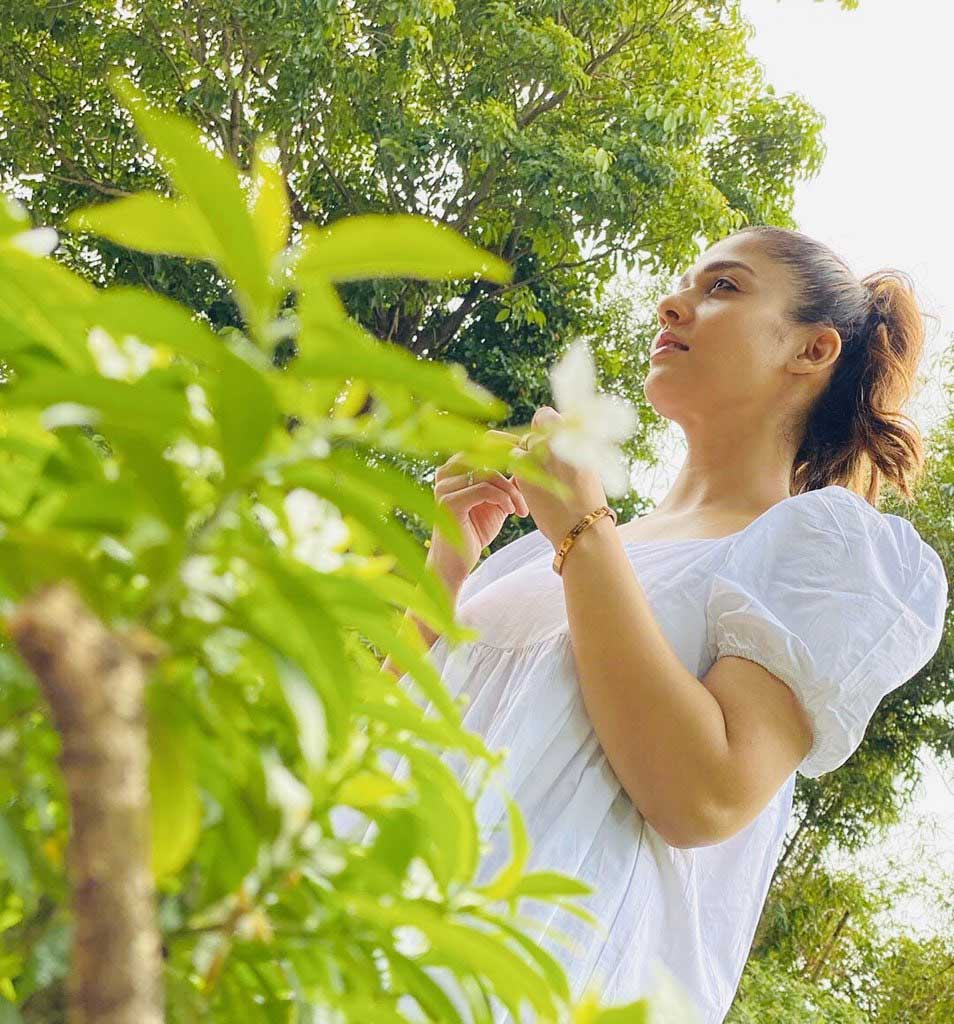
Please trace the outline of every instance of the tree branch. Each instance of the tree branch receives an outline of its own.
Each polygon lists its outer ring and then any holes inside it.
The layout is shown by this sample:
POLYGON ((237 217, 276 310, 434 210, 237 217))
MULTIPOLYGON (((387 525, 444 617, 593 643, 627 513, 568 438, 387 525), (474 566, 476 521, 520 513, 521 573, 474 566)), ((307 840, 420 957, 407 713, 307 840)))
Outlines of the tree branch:
POLYGON ((69 798, 71 828, 68 855, 74 922, 68 1001, 70 1024, 162 1024, 161 944, 155 917, 155 898, 150 864, 148 754, 143 705, 146 658, 134 651, 88 610, 70 583, 56 583, 21 603, 8 625, 20 654, 35 674, 51 708, 61 740, 60 763, 69 798))

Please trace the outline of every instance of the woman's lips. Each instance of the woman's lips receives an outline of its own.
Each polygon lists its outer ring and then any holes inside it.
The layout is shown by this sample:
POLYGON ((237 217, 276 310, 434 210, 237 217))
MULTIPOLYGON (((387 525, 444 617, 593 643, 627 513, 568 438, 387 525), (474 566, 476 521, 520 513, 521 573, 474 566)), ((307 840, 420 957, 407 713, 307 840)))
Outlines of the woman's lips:
POLYGON ((681 353, 688 350, 683 349, 674 344, 667 343, 661 347, 654 350, 650 357, 652 361, 659 357, 673 353, 681 353))

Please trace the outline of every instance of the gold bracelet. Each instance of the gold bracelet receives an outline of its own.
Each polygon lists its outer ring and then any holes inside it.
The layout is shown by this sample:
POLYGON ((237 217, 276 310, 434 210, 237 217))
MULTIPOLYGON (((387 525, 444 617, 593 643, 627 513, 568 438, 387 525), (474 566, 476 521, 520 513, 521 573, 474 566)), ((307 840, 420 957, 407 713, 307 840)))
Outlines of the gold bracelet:
POLYGON ((562 565, 566 555, 580 533, 597 520, 607 515, 611 517, 615 526, 617 519, 617 512, 605 505, 587 514, 572 527, 561 542, 552 564, 552 568, 557 574, 562 576, 562 565))

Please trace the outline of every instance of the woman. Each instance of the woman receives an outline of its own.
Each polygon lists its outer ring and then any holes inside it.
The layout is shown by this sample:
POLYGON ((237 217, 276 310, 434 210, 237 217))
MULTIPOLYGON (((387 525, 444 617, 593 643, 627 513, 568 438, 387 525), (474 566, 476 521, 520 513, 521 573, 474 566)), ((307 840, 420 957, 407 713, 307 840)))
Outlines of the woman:
MULTIPOLYGON (((489 847, 478 882, 489 880, 507 859, 505 792, 511 793, 522 810, 533 849, 527 870, 556 869, 588 883, 594 892, 581 902, 600 921, 600 932, 565 911, 546 906, 537 916, 544 946, 564 963, 574 997, 593 985, 607 1003, 627 1002, 651 993, 652 963, 658 958, 688 991, 706 1024, 721 1023, 733 999, 780 851, 791 809, 795 770, 813 778, 840 767, 856 749, 880 700, 923 668, 940 646, 948 588, 941 560, 907 520, 875 509, 881 476, 908 498, 923 461, 920 437, 896 412, 908 397, 923 347, 923 321, 910 291, 890 272, 859 280, 829 248, 797 232, 756 226, 714 244, 659 306, 660 322, 682 346, 654 356, 643 388, 652 405, 686 432, 688 454, 671 490, 652 513, 618 527, 612 515, 586 516, 606 504, 599 478, 548 456, 548 467, 573 493, 563 501, 525 481, 497 473, 465 474, 456 455, 438 469, 434 493, 459 520, 469 544, 463 560, 435 530, 428 560, 458 597, 458 617, 481 637, 452 651, 438 638, 429 653, 451 693, 465 698, 464 724, 507 753, 502 790, 483 793, 477 810, 489 847), (472 567, 510 513, 533 516, 537 528, 472 567), (578 944, 567 950, 561 932, 578 944)), ((545 407, 534 416, 534 427, 559 414, 545 407)))

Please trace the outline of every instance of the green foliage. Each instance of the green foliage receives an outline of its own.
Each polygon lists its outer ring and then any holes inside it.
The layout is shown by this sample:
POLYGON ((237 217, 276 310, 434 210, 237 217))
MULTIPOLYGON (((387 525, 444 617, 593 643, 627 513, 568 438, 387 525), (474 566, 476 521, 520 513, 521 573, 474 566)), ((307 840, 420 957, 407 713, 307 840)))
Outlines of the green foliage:
POLYGON ((815 863, 790 867, 773 887, 758 935, 726 1024, 753 1024, 767 1020, 782 1020, 796 1024, 826 1024, 830 1021, 879 1024, 948 1020, 954 1007, 954 987, 948 977, 954 958, 950 876, 922 850, 908 850, 900 860, 889 859, 878 872, 835 871, 815 863), (904 896, 916 895, 932 907, 931 936, 900 935, 886 925, 885 914, 904 896), (913 864, 925 864, 925 870, 913 870, 913 864))
MULTIPOLYGON (((45 1, 14 10, 0 30, 0 115, 19 128, 0 142, 0 180, 14 182, 42 222, 58 224, 79 206, 120 196, 94 213, 115 222, 108 234, 64 237, 59 256, 90 281, 142 283, 206 314, 213 325, 242 327, 249 314, 252 265, 269 259, 307 223, 330 227, 353 218, 383 213, 432 217, 514 267, 513 279, 410 275, 383 268, 341 283, 342 304, 373 335, 432 359, 457 361, 478 382, 504 400, 518 422, 547 398, 544 372, 574 334, 591 332, 597 359, 611 341, 594 324, 593 298, 617 270, 627 268, 666 277, 683 271, 698 256, 700 239, 716 240, 745 223, 790 225, 796 182, 817 173, 824 153, 821 116, 796 94, 778 95, 747 48, 751 33, 738 0, 579 0, 560 4, 473 0, 329 3, 324 0, 155 0, 112 5, 86 0, 64 5, 45 1), (209 229, 198 192, 196 218, 187 218, 186 200, 141 193, 166 189, 161 169, 108 89, 104 68, 125 67, 159 108, 189 114, 208 134, 208 148, 231 156, 255 186, 263 210, 276 203, 275 235, 259 252, 248 240, 258 227, 237 216, 209 229), (183 261, 219 249, 221 264, 238 287, 238 304, 208 261, 183 261), (132 232, 148 222, 150 244, 131 252, 132 232), (261 169, 265 151, 271 151, 285 184, 261 169)), ((625 341, 631 353, 648 354, 654 319, 646 316, 625 341)), ((625 372, 610 380, 638 399, 641 376, 625 372)), ((228 183, 216 192, 234 210, 240 201, 228 183)), ((647 434, 659 425, 655 413, 643 402, 647 434)), ((193 168, 170 169, 177 185, 193 168)))
MULTIPOLYGON (((215 330, 185 307, 135 287, 94 288, 57 264, 22 251, 26 220, 14 204, 2 208, 0 252, 0 353, 5 375, 0 452, 0 595, 8 613, 46 581, 67 578, 116 632, 151 636, 161 650, 148 684, 152 861, 164 947, 167 1020, 309 1021, 320 1007, 337 1009, 347 1021, 402 1021, 410 1000, 431 1020, 462 1020, 434 967, 447 970, 474 1011, 497 1000, 517 1016, 526 1002, 546 1021, 570 1011, 567 981, 558 964, 520 929, 520 900, 570 901, 590 890, 564 875, 525 871, 529 845, 518 809, 510 803, 513 859, 487 887, 473 883, 481 852, 474 802, 440 754, 458 750, 492 772, 502 759, 461 726, 460 711, 416 640, 397 628, 407 607, 455 644, 475 636, 455 621, 450 595, 425 566, 421 546, 396 519, 412 513, 460 542, 460 529, 429 491, 394 468, 370 463, 378 451, 442 461, 457 449, 505 470, 505 454, 487 445, 485 421, 508 410, 458 367, 428 363, 368 335, 345 314, 332 281, 384 273, 430 279, 479 275, 506 283, 511 268, 447 229, 423 219, 367 217, 304 233, 299 247, 286 246, 290 215, 278 170, 262 147, 247 191, 231 161, 211 154, 189 121, 155 111, 128 82, 113 82, 176 184, 176 197, 137 196, 75 212, 69 224, 150 251, 175 251, 211 262, 233 288, 248 330, 215 330), (273 351, 291 332, 298 354, 279 370, 273 351), (399 780, 380 757, 386 750, 407 758, 408 776, 399 780), (408 671, 399 686, 379 665, 385 653, 408 671), (371 415, 358 412, 369 393, 386 398, 371 415), (414 928, 425 947, 412 953, 403 944, 414 928), (298 304, 279 312, 289 292, 298 304)), ((47 1024, 61 1020, 70 931, 65 861, 69 824, 54 732, 36 686, 8 642, 0 653, 0 919, 5 940, 0 972, 4 1012, 47 1024)), ((580 1024, 644 1020, 643 1003, 606 1012, 590 997, 574 1011, 580 1024)))

